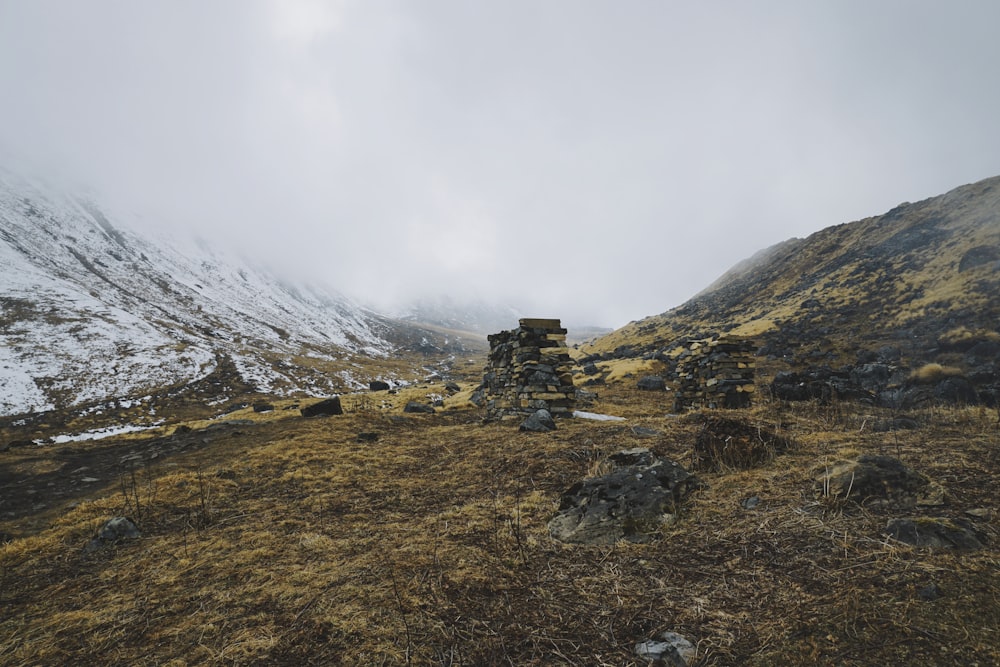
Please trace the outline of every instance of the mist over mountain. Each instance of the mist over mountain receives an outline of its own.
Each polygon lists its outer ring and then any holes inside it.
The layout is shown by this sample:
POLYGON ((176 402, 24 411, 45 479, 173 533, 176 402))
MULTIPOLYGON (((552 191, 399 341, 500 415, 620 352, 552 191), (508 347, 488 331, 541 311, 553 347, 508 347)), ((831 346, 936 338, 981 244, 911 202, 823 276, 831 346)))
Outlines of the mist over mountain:
POLYGON ((592 349, 605 352, 621 348, 624 354, 648 354, 666 350, 685 340, 726 333, 749 336, 759 341, 763 354, 795 363, 833 363, 853 359, 860 351, 886 345, 898 346, 911 359, 931 359, 945 350, 949 331, 963 329, 973 332, 995 332, 1000 321, 1000 178, 994 176, 915 203, 903 203, 882 215, 830 227, 801 239, 791 239, 760 251, 735 266, 685 304, 661 314, 641 319, 597 341, 592 349))
POLYGON ((129 216, 41 181, 26 179, 4 170, 0 176, 0 414, 35 412, 115 398, 138 397, 164 387, 185 387, 232 365, 236 378, 254 391, 277 394, 296 392, 321 395, 366 385, 367 377, 356 372, 355 358, 384 359, 410 345, 430 353, 461 344, 438 333, 385 318, 330 290, 291 282, 203 243, 139 233, 129 227, 129 216))

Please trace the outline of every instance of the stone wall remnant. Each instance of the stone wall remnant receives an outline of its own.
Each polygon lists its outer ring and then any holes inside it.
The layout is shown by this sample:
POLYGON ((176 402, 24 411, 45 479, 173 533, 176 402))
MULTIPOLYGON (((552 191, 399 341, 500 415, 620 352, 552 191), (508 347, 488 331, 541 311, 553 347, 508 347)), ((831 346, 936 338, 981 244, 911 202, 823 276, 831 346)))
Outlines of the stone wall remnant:
POLYGON ((560 319, 523 318, 519 320, 519 328, 488 335, 491 350, 484 374, 483 385, 487 418, 496 419, 510 415, 526 415, 542 409, 548 410, 553 416, 571 416, 575 408, 575 388, 572 377, 572 362, 565 343, 567 330, 561 327, 560 319))
POLYGON ((678 359, 675 373, 676 389, 673 411, 678 412, 694 408, 742 408, 750 406, 755 388, 755 359, 756 347, 753 340, 735 336, 720 336, 720 337, 689 342, 686 349, 678 359))

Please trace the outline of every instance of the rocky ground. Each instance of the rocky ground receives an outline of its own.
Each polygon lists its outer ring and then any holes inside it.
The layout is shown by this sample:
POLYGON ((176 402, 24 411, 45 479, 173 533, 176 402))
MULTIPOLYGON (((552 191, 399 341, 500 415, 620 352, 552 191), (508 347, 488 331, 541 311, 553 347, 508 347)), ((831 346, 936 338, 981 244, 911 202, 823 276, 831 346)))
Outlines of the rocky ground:
POLYGON ((589 411, 625 420, 560 419, 548 433, 519 432, 517 420, 483 424, 481 411, 467 403, 474 381, 450 398, 441 380, 398 392, 344 398, 344 415, 306 418, 287 401, 273 400, 274 411, 255 412, 251 404, 212 422, 188 419, 189 432, 135 433, 98 441, 14 448, 0 453, 4 545, 0 549, 0 663, 230 664, 648 664, 655 659, 699 665, 774 665, 996 664, 1000 660, 995 479, 1000 465, 1000 426, 995 408, 926 404, 904 410, 839 399, 785 402, 762 393, 753 408, 669 415, 669 392, 638 390, 636 376, 592 385, 589 411), (611 497, 598 483, 663 469, 663 464, 691 475, 660 475, 666 483, 647 484, 664 502, 615 501, 604 522, 622 538, 594 544, 556 539, 553 519, 572 507, 596 508, 611 497), (141 536, 114 542, 94 537, 115 516, 132 518, 141 536), (444 401, 432 414, 403 413, 412 402, 444 401), (653 517, 620 511, 652 506, 653 517))

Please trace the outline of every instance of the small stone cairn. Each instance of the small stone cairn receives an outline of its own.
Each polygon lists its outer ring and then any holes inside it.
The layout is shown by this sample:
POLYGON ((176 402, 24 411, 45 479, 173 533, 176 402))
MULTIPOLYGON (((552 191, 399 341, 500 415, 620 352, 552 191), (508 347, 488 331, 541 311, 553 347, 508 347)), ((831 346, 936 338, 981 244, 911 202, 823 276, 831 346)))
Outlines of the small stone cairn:
POLYGON ((756 346, 752 340, 735 336, 723 336, 710 339, 691 341, 678 360, 675 374, 676 390, 673 411, 679 413, 687 409, 703 407, 712 408, 742 408, 750 406, 752 395, 755 391, 755 358, 756 346))
POLYGON ((571 416, 575 408, 575 388, 572 377, 572 362, 565 343, 567 330, 561 327, 560 319, 537 319, 525 318, 519 320, 519 328, 488 335, 491 349, 484 374, 483 387, 485 391, 487 419, 497 419, 511 415, 529 415, 540 409, 548 410, 553 416, 571 416))

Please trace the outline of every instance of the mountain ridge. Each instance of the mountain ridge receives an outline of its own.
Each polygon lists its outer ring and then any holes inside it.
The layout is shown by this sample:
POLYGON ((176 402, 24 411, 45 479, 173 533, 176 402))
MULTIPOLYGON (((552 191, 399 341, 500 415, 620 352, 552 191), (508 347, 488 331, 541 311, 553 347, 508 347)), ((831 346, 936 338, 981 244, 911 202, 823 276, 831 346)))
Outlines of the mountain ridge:
POLYGON ((862 349, 885 344, 902 344, 913 357, 926 357, 937 351, 939 338, 952 327, 993 330, 1000 316, 1000 177, 991 177, 915 203, 903 203, 884 214, 826 228, 803 239, 791 239, 764 249, 733 267, 689 301, 669 311, 633 322, 584 348, 591 353, 619 351, 627 355, 666 353, 683 341, 726 333, 756 337, 767 353, 795 362, 836 362, 850 359, 862 349))
POLYGON ((127 218, 95 203, 5 171, 0 172, 0 278, 4 287, 0 302, 0 415, 36 412, 91 402, 146 394, 160 387, 192 383, 211 374, 226 356, 246 385, 264 393, 325 395, 367 385, 369 372, 359 369, 356 358, 382 360, 387 379, 404 370, 394 357, 403 351, 443 357, 473 341, 379 315, 330 290, 285 281, 267 270, 226 255, 201 242, 173 240, 162 234, 141 234, 127 226, 127 218))

